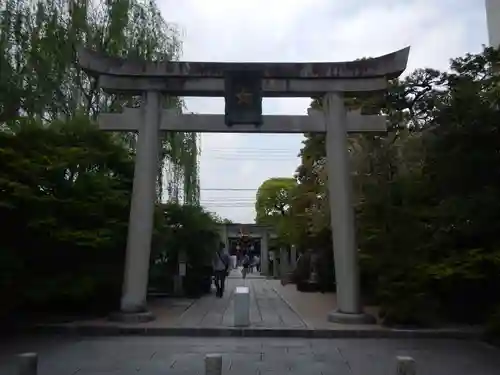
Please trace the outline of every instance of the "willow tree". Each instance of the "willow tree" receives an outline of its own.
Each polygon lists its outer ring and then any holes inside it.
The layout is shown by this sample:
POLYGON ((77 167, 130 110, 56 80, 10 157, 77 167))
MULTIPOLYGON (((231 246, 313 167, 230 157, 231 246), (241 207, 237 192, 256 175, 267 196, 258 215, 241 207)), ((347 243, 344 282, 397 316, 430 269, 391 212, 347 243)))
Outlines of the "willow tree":
MULTIPOLYGON (((141 98, 104 94, 99 88, 96 80, 85 75, 78 69, 76 51, 77 47, 84 46, 99 50, 114 56, 139 58, 156 61, 177 59, 181 51, 181 44, 178 31, 163 19, 154 0, 109 0, 105 1, 79 0, 66 1, 60 0, 7 0, 0 5, 0 123, 4 124, 21 116, 40 119, 47 122, 57 119, 74 117, 76 113, 82 112, 95 119, 101 110, 116 111, 125 106, 138 106, 141 98)), ((162 142, 163 151, 160 165, 158 197, 165 198, 165 170, 169 179, 168 198, 178 202, 180 193, 184 192, 183 200, 190 203, 198 203, 199 193, 197 154, 197 138, 195 134, 173 133, 167 135, 162 142)), ((183 102, 177 98, 165 98, 164 107, 181 109, 183 102)), ((120 137, 132 147, 135 143, 135 134, 126 134, 120 137)))

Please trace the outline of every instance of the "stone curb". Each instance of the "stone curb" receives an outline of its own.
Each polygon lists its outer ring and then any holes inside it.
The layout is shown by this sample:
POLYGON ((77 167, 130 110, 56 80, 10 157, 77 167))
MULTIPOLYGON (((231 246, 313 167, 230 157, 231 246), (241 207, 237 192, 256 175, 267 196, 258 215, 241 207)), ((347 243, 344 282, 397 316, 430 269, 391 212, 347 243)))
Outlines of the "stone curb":
POLYGON ((384 329, 373 330, 353 329, 341 329, 337 330, 327 329, 292 329, 256 328, 209 327, 205 328, 173 327, 146 327, 109 325, 105 326, 99 325, 77 325, 66 324, 62 325, 40 325, 25 329, 25 333, 54 334, 84 336, 123 336, 127 335, 148 336, 208 337, 244 337, 289 338, 347 338, 412 339, 447 339, 478 340, 484 338, 481 330, 458 330, 450 329, 422 330, 384 329))

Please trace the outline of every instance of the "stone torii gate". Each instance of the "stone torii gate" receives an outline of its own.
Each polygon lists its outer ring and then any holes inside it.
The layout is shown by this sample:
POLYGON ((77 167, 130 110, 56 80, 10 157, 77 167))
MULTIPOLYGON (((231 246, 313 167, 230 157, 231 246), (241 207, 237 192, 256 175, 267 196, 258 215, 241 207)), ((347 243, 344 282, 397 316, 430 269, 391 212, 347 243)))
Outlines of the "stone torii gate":
POLYGON ((348 133, 386 131, 386 120, 378 115, 364 116, 358 112, 347 112, 344 102, 344 94, 361 94, 367 92, 384 92, 388 86, 388 79, 397 78, 406 68, 410 48, 406 48, 377 58, 349 62, 327 63, 225 63, 203 62, 148 62, 111 57, 86 49, 79 50, 79 64, 89 74, 99 78, 99 87, 110 93, 124 93, 144 96, 140 109, 125 108, 122 113, 104 113, 99 116, 99 128, 109 131, 137 131, 138 135, 126 254, 120 318, 127 321, 147 320, 155 318, 147 311, 146 302, 158 156, 159 131, 258 133, 298 133, 319 132, 326 133, 326 150, 337 291, 337 309, 328 315, 329 321, 345 323, 372 323, 374 318, 364 313, 361 305, 354 217, 351 199, 352 192, 347 145, 348 133), (185 96, 226 97, 226 115, 183 114, 162 108, 162 94, 185 96), (323 111, 311 111, 305 116, 262 116, 262 98, 263 97, 323 97, 323 111))

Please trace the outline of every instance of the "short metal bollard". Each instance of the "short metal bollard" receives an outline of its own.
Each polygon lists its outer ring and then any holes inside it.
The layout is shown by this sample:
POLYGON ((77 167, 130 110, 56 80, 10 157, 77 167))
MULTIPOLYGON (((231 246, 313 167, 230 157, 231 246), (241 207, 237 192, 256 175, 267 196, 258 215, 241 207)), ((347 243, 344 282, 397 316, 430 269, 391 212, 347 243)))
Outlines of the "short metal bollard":
POLYGON ((416 365, 415 361, 412 357, 404 356, 398 356, 397 359, 397 369, 396 374, 399 375, 416 375, 416 365))
POLYGON ((234 326, 239 327, 245 327, 250 325, 250 304, 249 287, 236 287, 234 298, 234 326))
POLYGON ((205 358, 205 375, 221 375, 222 373, 222 356, 219 354, 207 354, 205 358))
POLYGON ((35 353, 24 353, 18 355, 18 370, 17 375, 37 375, 38 361, 38 355, 35 353))

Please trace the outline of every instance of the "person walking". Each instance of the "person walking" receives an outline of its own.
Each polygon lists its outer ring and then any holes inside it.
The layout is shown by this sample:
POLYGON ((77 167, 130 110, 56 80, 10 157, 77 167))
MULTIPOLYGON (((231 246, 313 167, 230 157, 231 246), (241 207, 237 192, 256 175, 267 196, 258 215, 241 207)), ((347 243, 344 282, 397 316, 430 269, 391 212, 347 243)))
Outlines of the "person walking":
POLYGON ((253 255, 251 254, 249 254, 249 273, 253 273, 253 271, 255 263, 254 264, 255 259, 253 255))
POLYGON ((246 279, 246 276, 249 270, 250 264, 250 258, 248 254, 246 253, 243 258, 242 264, 243 268, 242 269, 242 273, 243 279, 246 279))
POLYGON ((228 254, 225 248, 225 243, 221 242, 218 250, 217 250, 213 260, 213 267, 215 279, 216 295, 218 298, 222 298, 224 293, 225 283, 226 278, 228 274, 229 269, 230 259, 228 254))
POLYGON ((261 272, 260 263, 261 261, 260 256, 256 255, 255 258, 255 264, 256 270, 257 272, 261 272))

